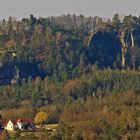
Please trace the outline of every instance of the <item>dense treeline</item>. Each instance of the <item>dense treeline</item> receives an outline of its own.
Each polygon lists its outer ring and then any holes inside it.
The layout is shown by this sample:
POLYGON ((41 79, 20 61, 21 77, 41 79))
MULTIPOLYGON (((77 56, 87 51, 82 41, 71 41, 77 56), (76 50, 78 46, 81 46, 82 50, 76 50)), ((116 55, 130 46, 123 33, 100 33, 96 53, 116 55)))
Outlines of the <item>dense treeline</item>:
POLYGON ((115 70, 107 69, 103 70, 99 70, 93 66, 93 71, 85 75, 83 75, 79 78, 78 78, 61 83, 56 83, 52 82, 47 78, 46 77, 43 81, 38 77, 34 79, 29 78, 27 82, 23 81, 22 80, 22 85, 14 85, 10 86, 10 85, 0 87, 0 109, 4 109, 6 108, 8 109, 13 108, 26 107, 27 103, 31 110, 34 110, 40 107, 45 106, 52 104, 57 104, 70 103, 73 101, 80 99, 82 103, 82 101, 86 100, 87 97, 95 97, 99 99, 109 95, 123 93, 130 90, 135 93, 139 92, 140 88, 140 73, 138 72, 128 70, 126 71, 115 70))
POLYGON ((139 34, 140 24, 140 19, 136 17, 130 16, 125 16, 122 22, 119 18, 119 15, 116 14, 112 20, 104 20, 100 18, 96 17, 92 18, 86 18, 83 16, 74 16, 67 15, 60 17, 40 18, 36 18, 32 15, 30 15, 30 18, 24 18, 20 21, 14 20, 16 19, 10 17, 8 21, 4 20, 0 22, 0 47, 1 51, 0 60, 1 64, 0 73, 1 84, 6 84, 18 81, 19 83, 24 79, 26 80, 30 77, 34 78, 38 76, 42 78, 47 77, 51 80, 56 82, 59 81, 64 81, 78 77, 84 73, 88 73, 91 66, 95 64, 100 68, 110 67, 119 69, 123 68, 138 69, 140 63, 139 42, 138 44, 140 38, 139 34), (89 21, 88 25, 91 25, 89 29, 86 29, 87 20, 89 21), (68 25, 67 22, 72 24, 68 25), (69 27, 66 27, 67 24, 69 27))

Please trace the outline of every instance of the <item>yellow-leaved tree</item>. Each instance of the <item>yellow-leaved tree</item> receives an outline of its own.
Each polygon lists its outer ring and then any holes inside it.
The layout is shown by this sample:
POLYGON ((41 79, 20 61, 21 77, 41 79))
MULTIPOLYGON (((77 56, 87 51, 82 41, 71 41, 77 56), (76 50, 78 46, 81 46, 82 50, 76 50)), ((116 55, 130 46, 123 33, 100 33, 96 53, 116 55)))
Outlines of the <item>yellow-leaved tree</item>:
POLYGON ((40 112, 36 114, 35 119, 35 123, 38 124, 42 125, 48 121, 48 114, 45 112, 40 112))

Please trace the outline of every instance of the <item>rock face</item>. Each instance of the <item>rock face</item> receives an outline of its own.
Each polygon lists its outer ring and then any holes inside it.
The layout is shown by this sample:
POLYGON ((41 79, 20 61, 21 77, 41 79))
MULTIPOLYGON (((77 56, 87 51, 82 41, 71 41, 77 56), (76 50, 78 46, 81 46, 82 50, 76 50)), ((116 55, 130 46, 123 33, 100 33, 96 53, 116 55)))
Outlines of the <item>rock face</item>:
POLYGON ((116 66, 115 65, 115 64, 121 68, 124 69, 128 66, 129 66, 133 69, 137 68, 136 67, 136 63, 139 58, 137 55, 136 49, 138 49, 139 48, 138 43, 140 39, 140 38, 136 38, 136 36, 132 30, 128 31, 120 31, 122 32, 114 31, 113 27, 108 30, 99 28, 100 29, 93 30, 90 34, 89 38, 88 45, 87 45, 90 51, 92 57, 90 57, 91 61, 94 63, 96 63, 97 62, 100 67, 106 66, 105 67, 111 66, 110 67, 116 66))
POLYGON ((126 57, 128 46, 127 41, 125 41, 124 37, 125 39, 125 34, 123 33, 121 33, 120 37, 120 41, 122 46, 121 49, 122 47, 121 52, 121 65, 123 69, 125 68, 126 64, 126 57))
POLYGON ((92 57, 89 58, 93 60, 92 61, 93 63, 97 62, 100 67, 104 67, 102 66, 109 67, 107 66, 114 67, 112 66, 116 63, 118 63, 118 66, 120 62, 118 60, 119 56, 121 53, 121 44, 119 38, 118 38, 116 33, 113 30, 109 31, 105 31, 102 29, 97 29, 99 30, 95 29, 97 30, 91 32, 89 39, 88 46, 90 48, 91 54, 92 57))
POLYGON ((123 57, 121 58, 122 62, 121 62, 123 70, 125 68, 126 68, 127 63, 129 63, 134 70, 136 67, 136 51, 135 53, 136 49, 134 35, 132 29, 131 31, 123 32, 122 32, 120 36, 120 40, 122 47, 121 55, 123 57), (127 57, 129 54, 129 58, 127 57))

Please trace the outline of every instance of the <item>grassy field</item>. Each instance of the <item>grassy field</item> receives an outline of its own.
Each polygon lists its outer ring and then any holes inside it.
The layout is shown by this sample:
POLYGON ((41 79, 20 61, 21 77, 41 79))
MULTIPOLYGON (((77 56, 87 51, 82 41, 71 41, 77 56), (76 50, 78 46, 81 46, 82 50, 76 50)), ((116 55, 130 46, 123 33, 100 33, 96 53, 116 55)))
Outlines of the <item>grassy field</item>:
POLYGON ((42 136, 46 136, 51 135, 55 132, 56 128, 60 125, 58 124, 46 124, 48 125, 43 125, 41 129, 41 126, 37 126, 37 128, 33 131, 18 131, 20 132, 16 131, 8 131, 8 133, 11 139, 13 139, 15 136, 20 135, 21 137, 32 136, 30 135, 37 137, 38 138, 42 136))

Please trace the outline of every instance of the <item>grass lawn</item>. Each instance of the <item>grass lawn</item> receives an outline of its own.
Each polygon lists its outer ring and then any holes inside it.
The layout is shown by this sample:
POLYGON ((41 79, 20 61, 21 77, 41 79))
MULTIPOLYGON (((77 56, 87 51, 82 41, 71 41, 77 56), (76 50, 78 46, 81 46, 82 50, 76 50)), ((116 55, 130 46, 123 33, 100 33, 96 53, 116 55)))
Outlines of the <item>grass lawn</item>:
POLYGON ((48 125, 44 125, 43 128, 50 129, 55 129, 60 125, 58 124, 46 124, 48 125))
MULTIPOLYGON (((60 124, 46 124, 48 125, 43 125, 43 128, 40 127, 42 126, 38 126, 37 130, 36 128, 35 131, 22 131, 20 132, 20 136, 22 137, 26 136, 25 137, 30 135, 34 135, 35 137, 39 137, 43 135, 46 136, 44 135, 48 136, 46 135, 51 135, 58 126, 60 124)), ((17 131, 8 131, 8 133, 10 137, 10 138, 14 138, 17 133, 17 131)))

